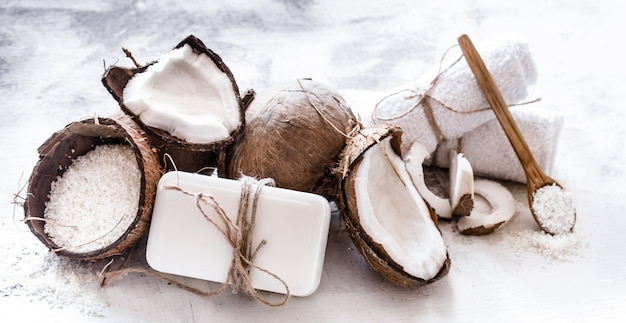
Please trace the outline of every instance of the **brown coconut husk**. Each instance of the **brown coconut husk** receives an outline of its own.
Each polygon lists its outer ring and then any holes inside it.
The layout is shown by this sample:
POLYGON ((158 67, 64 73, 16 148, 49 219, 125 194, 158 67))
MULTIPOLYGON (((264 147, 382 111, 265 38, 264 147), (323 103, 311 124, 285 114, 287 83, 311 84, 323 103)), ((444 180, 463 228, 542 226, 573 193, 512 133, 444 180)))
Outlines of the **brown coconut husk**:
MULTIPOLYGON (((161 175, 158 158, 149 145, 144 133, 134 121, 129 116, 122 116, 118 118, 93 118, 71 123, 61 130, 55 133, 40 146, 38 150, 40 158, 33 170, 29 180, 28 191, 24 205, 25 213, 25 220, 30 230, 41 242, 58 255, 74 259, 87 260, 98 260, 119 254, 136 243, 141 236, 147 231, 152 211, 158 181, 161 175), (97 250, 81 253, 69 251, 57 245, 44 231, 45 221, 44 214, 52 183, 68 169, 76 158, 93 150, 97 145, 122 144, 130 146, 135 153, 137 164, 142 175, 141 182, 139 206, 137 214, 132 224, 119 239, 107 247, 97 250)), ((112 174, 101 174, 106 177, 112 174)))
POLYGON ((152 146, 158 150, 162 166, 167 170, 178 170, 194 172, 209 168, 217 168, 218 151, 231 143, 235 135, 240 132, 244 124, 244 118, 245 108, 255 93, 249 89, 245 96, 246 102, 240 96, 239 88, 231 71, 218 54, 209 49, 202 41, 194 36, 190 35, 173 48, 176 49, 188 44, 196 53, 207 55, 224 74, 230 79, 233 90, 239 103, 240 126, 231 133, 229 137, 223 140, 205 144, 192 143, 177 137, 164 130, 145 125, 133 112, 124 105, 123 92, 128 82, 138 73, 145 72, 147 68, 156 62, 152 62, 138 68, 129 68, 114 66, 108 68, 102 78, 102 82, 105 87, 118 102, 123 112, 133 117, 134 119, 145 132, 152 146), (165 157, 166 153, 174 161, 175 165, 168 163, 169 158, 165 157))
POLYGON ((465 216, 469 216, 474 207, 474 200, 471 194, 465 194, 460 197, 459 202, 453 210, 452 212, 455 216, 459 216, 461 217, 465 216))
POLYGON ((243 131, 236 137, 235 142, 226 149, 219 162, 219 176, 229 178, 237 178, 242 174, 259 178, 273 178, 278 187, 319 194, 330 200, 336 199, 337 191, 337 179, 332 172, 338 163, 340 154, 349 135, 358 124, 357 119, 341 95, 326 85, 307 79, 299 79, 278 89, 272 89, 260 92, 251 103, 246 112, 246 125, 243 131))
MULTIPOLYGON (((340 192, 338 204, 341 216, 353 243, 357 249, 375 271, 383 278, 399 286, 408 287, 420 286, 434 282, 446 276, 450 268, 450 261, 449 256, 435 277, 427 280, 410 275, 403 270, 402 266, 392 259, 382 246, 374 241, 365 231, 361 225, 358 211, 354 181, 356 171, 363 158, 365 151, 389 136, 392 136, 391 142, 394 149, 400 155, 402 129, 394 125, 377 125, 366 129, 361 130, 359 134, 350 139, 342 155, 340 166, 337 170, 340 181, 340 192)), ((433 209, 429 207, 432 220, 437 224, 437 216, 433 209)))

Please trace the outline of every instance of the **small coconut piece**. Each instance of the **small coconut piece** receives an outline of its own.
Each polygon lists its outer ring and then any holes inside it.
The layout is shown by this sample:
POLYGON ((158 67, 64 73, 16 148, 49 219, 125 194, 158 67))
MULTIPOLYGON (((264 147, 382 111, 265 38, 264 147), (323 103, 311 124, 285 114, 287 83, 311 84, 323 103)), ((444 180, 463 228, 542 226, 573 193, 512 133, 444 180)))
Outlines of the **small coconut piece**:
POLYGON ((278 187, 319 194, 331 200, 336 198, 337 180, 332 170, 337 166, 340 154, 345 146, 347 136, 358 124, 357 119, 341 95, 326 85, 307 79, 300 79, 281 87, 260 92, 252 101, 246 111, 245 129, 225 151, 220 159, 219 176, 236 180, 242 174, 259 178, 273 178, 278 187))
POLYGON ((458 153, 455 151, 450 151, 450 166, 449 170, 450 178, 450 201, 452 209, 452 214, 456 216, 469 216, 474 206, 474 175, 471 165, 462 153, 458 153))
MULTIPOLYGON (((161 174, 157 156, 149 145, 144 133, 128 115, 117 118, 93 118, 71 123, 61 130, 55 133, 38 148, 40 159, 35 166, 29 179, 28 192, 24 205, 25 213, 25 221, 33 234, 45 245, 56 254, 70 258, 85 260, 97 260, 121 253, 136 243, 148 228, 156 191, 156 186, 161 174), (71 167, 75 160, 93 151, 98 147, 106 145, 122 145, 131 149, 135 157, 125 160, 135 163, 140 175, 138 186, 128 189, 139 190, 136 206, 136 214, 131 214, 132 220, 115 241, 106 246, 89 249, 74 249, 61 246, 46 233, 47 220, 45 216, 52 185, 59 178, 71 167)), ((114 200, 110 205, 115 210, 103 210, 102 214, 116 213, 117 207, 114 200)), ((121 174, 102 173, 102 181, 111 176, 124 176, 121 174)), ((85 187, 84 191, 90 191, 91 187, 85 187)), ((92 223, 100 222, 96 217, 92 223)), ((101 238, 95 235, 94 239, 101 238)), ((65 194, 62 190, 59 194, 65 194)), ((88 200, 83 202, 90 204, 88 200)), ((120 187, 114 189, 125 189, 120 187)))
POLYGON ((491 180, 483 179, 477 179, 474 183, 474 193, 485 200, 489 211, 485 211, 478 207, 474 208, 469 216, 460 218, 457 224, 460 232, 467 235, 484 235, 489 234, 503 227, 514 215, 516 211, 516 202, 513 196, 508 189, 499 183, 491 180))
POLYGON ((423 162, 430 156, 426 147, 422 142, 415 141, 410 147, 408 152, 404 159, 407 170, 413 183, 418 191, 434 210, 440 218, 452 219, 452 209, 449 199, 440 197, 431 191, 427 186, 425 182, 424 175, 423 162))
POLYGON ((341 196, 339 204, 343 220, 355 246, 376 272, 386 279, 400 286, 416 286, 433 282, 445 276, 449 270, 449 259, 446 245, 437 225, 437 218, 411 182, 411 178, 399 153, 401 130, 394 125, 379 125, 361 131, 349 140, 340 162, 341 196))
POLYGON ((113 66, 108 69, 102 79, 103 84, 120 104, 123 111, 134 118, 149 136, 152 146, 158 149, 163 163, 165 153, 169 154, 178 169, 195 172, 203 168, 216 166, 217 158, 216 152, 232 142, 234 137, 241 129, 243 125, 244 104, 240 96, 238 87, 230 70, 218 55, 205 46, 203 42, 192 35, 180 42, 174 49, 157 60, 145 66, 131 69, 113 66))

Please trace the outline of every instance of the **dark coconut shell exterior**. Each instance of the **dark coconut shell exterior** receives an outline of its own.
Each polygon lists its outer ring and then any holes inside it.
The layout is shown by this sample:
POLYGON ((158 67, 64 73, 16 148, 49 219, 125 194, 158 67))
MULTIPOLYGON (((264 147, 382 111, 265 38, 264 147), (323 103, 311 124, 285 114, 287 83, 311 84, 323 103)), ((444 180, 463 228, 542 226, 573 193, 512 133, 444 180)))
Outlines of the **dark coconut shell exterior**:
POLYGON ((463 194, 465 195, 461 196, 459 202, 452 212, 454 215, 459 216, 469 216, 474 207, 474 200, 471 194, 463 194))
POLYGON ((460 230, 461 233, 465 235, 474 235, 478 236, 487 235, 492 233, 499 229, 499 228, 507 222, 503 221, 502 221, 489 226, 480 226, 472 228, 469 228, 465 230, 460 230))
POLYGON ((235 142, 226 149, 219 162, 219 176, 234 179, 242 174, 259 178, 273 178, 278 187, 318 194, 330 200, 336 200, 338 183, 334 171, 338 164, 341 152, 345 146, 347 136, 359 123, 342 96, 328 86, 308 79, 299 79, 278 89, 260 92, 247 109, 246 114, 246 125, 243 131, 236 137, 235 142))
MULTIPOLYGON (((123 93, 128 82, 138 73, 145 72, 153 62, 139 68, 129 68, 112 66, 103 74, 102 82, 105 87, 119 103, 123 112, 133 117, 140 126, 146 133, 153 147, 157 149, 159 154, 162 165, 166 170, 174 170, 174 165, 170 164, 165 154, 169 155, 175 163, 175 168, 179 170, 194 172, 209 168, 213 168, 217 166, 218 151, 232 143, 234 137, 243 127, 246 102, 241 98, 238 86, 232 73, 228 67, 217 54, 205 46, 203 42, 194 36, 190 35, 173 48, 176 49, 188 44, 196 53, 206 55, 211 59, 221 72, 225 73, 231 82, 233 91, 237 99, 240 118, 240 126, 232 131, 229 137, 223 140, 205 144, 191 143, 172 135, 166 131, 145 125, 133 112, 124 105, 123 93)), ((244 98, 249 101, 252 93, 250 89, 244 98)))
MULTIPOLYGON (((442 267, 436 276, 427 280, 413 276, 403 271, 403 267, 392 259, 380 244, 376 243, 365 231, 361 225, 357 207, 356 194, 354 183, 354 177, 364 154, 367 150, 389 136, 392 136, 392 145, 398 153, 401 145, 401 129, 394 125, 377 125, 363 130, 358 134, 349 140, 343 154, 339 170, 341 193, 338 203, 343 221, 354 245, 374 270, 383 278, 399 286, 408 287, 420 286, 434 282, 446 276, 450 268, 450 260, 448 256, 442 267)), ((431 209, 430 215, 434 222, 437 223, 437 214, 431 209)))
MULTIPOLYGON (((87 260, 95 260, 102 259, 119 254, 136 243, 139 239, 148 229, 158 181, 161 175, 158 158, 149 145, 144 133, 134 121, 129 116, 122 116, 118 118, 93 118, 71 123, 61 130, 55 133, 40 146, 38 150, 40 158, 33 170, 29 180, 28 191, 24 205, 26 222, 31 232, 45 245, 52 251, 59 255, 74 259, 87 260), (44 213, 52 183, 67 170, 76 158, 94 149, 95 145, 122 144, 130 146, 135 153, 138 167, 142 174, 141 178, 140 199, 138 203, 138 212, 132 224, 119 239, 107 247, 97 250, 81 253, 67 251, 54 243, 46 234, 44 230, 45 221, 33 219, 44 218, 44 213)), ((102 176, 111 176, 111 174, 102 174, 102 176)))

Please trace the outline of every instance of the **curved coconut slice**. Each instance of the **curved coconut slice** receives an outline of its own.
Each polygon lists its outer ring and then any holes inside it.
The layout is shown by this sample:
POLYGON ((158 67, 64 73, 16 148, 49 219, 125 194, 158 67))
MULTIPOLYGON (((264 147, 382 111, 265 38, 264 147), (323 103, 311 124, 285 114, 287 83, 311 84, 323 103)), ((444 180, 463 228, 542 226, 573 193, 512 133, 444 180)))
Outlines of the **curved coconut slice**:
POLYGON ((471 165, 462 153, 456 153, 456 151, 450 151, 450 158, 451 160, 449 169, 450 173, 450 201, 452 209, 452 213, 457 216, 469 216, 474 206, 473 197, 474 199, 474 177, 471 165))
POLYGON ((338 162, 341 152, 346 144, 346 136, 358 123, 356 118, 341 95, 326 85, 307 79, 300 79, 277 89, 270 89, 259 93, 252 101, 246 111, 246 126, 242 132, 220 157, 219 175, 228 178, 238 178, 242 174, 261 178, 272 177, 278 187, 320 194, 331 200, 336 199, 337 179, 333 172, 338 162))
POLYGON ((491 210, 486 212, 477 207, 471 212, 470 216, 459 219, 457 224, 461 233, 469 235, 482 235, 489 234, 499 229, 511 219, 514 215, 516 210, 515 206, 516 202, 512 194, 503 186, 499 183, 494 181, 483 179, 479 179, 474 182, 474 186, 475 194, 480 196, 485 199, 491 210))
POLYGON ((178 169, 192 171, 216 165, 216 154, 194 154, 194 152, 214 152, 231 143, 243 124, 244 105, 240 96, 238 87, 230 70, 223 62, 219 56, 205 46, 200 40, 193 36, 189 36, 157 61, 137 69, 129 69, 118 67, 110 67, 103 77, 103 84, 120 104, 123 111, 134 117, 150 137, 153 146, 160 150, 161 155, 170 154, 178 169))
POLYGON ((449 260, 445 243, 437 225, 437 219, 414 186, 399 153, 401 130, 394 126, 389 125, 370 128, 362 131, 349 141, 341 162, 342 178, 341 186, 342 192, 340 203, 343 217, 354 244, 372 267, 377 272, 384 278, 400 286, 410 286, 426 284, 442 278, 449 270, 449 260))
POLYGON ((404 159, 407 170, 413 183, 421 195, 435 211, 439 217, 448 219, 452 218, 452 209, 449 199, 440 197, 431 191, 427 186, 424 179, 424 174, 423 163, 429 156, 426 146, 420 142, 416 142, 411 145, 407 154, 404 159))

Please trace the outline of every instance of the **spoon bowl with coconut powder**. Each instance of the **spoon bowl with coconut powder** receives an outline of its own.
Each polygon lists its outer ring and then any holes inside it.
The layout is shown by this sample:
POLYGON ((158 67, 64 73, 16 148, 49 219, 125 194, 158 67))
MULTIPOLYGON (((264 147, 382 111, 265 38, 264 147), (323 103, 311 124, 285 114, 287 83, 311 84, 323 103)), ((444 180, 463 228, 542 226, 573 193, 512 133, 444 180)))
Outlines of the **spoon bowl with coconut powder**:
POLYGON ((528 198, 531 212, 538 225, 548 234, 563 234, 572 232, 576 221, 576 213, 573 201, 569 193, 553 179, 544 173, 535 160, 520 130, 512 116, 501 94, 478 52, 467 35, 462 35, 458 41, 469 66, 477 80, 514 150, 521 164, 527 179, 528 198))

